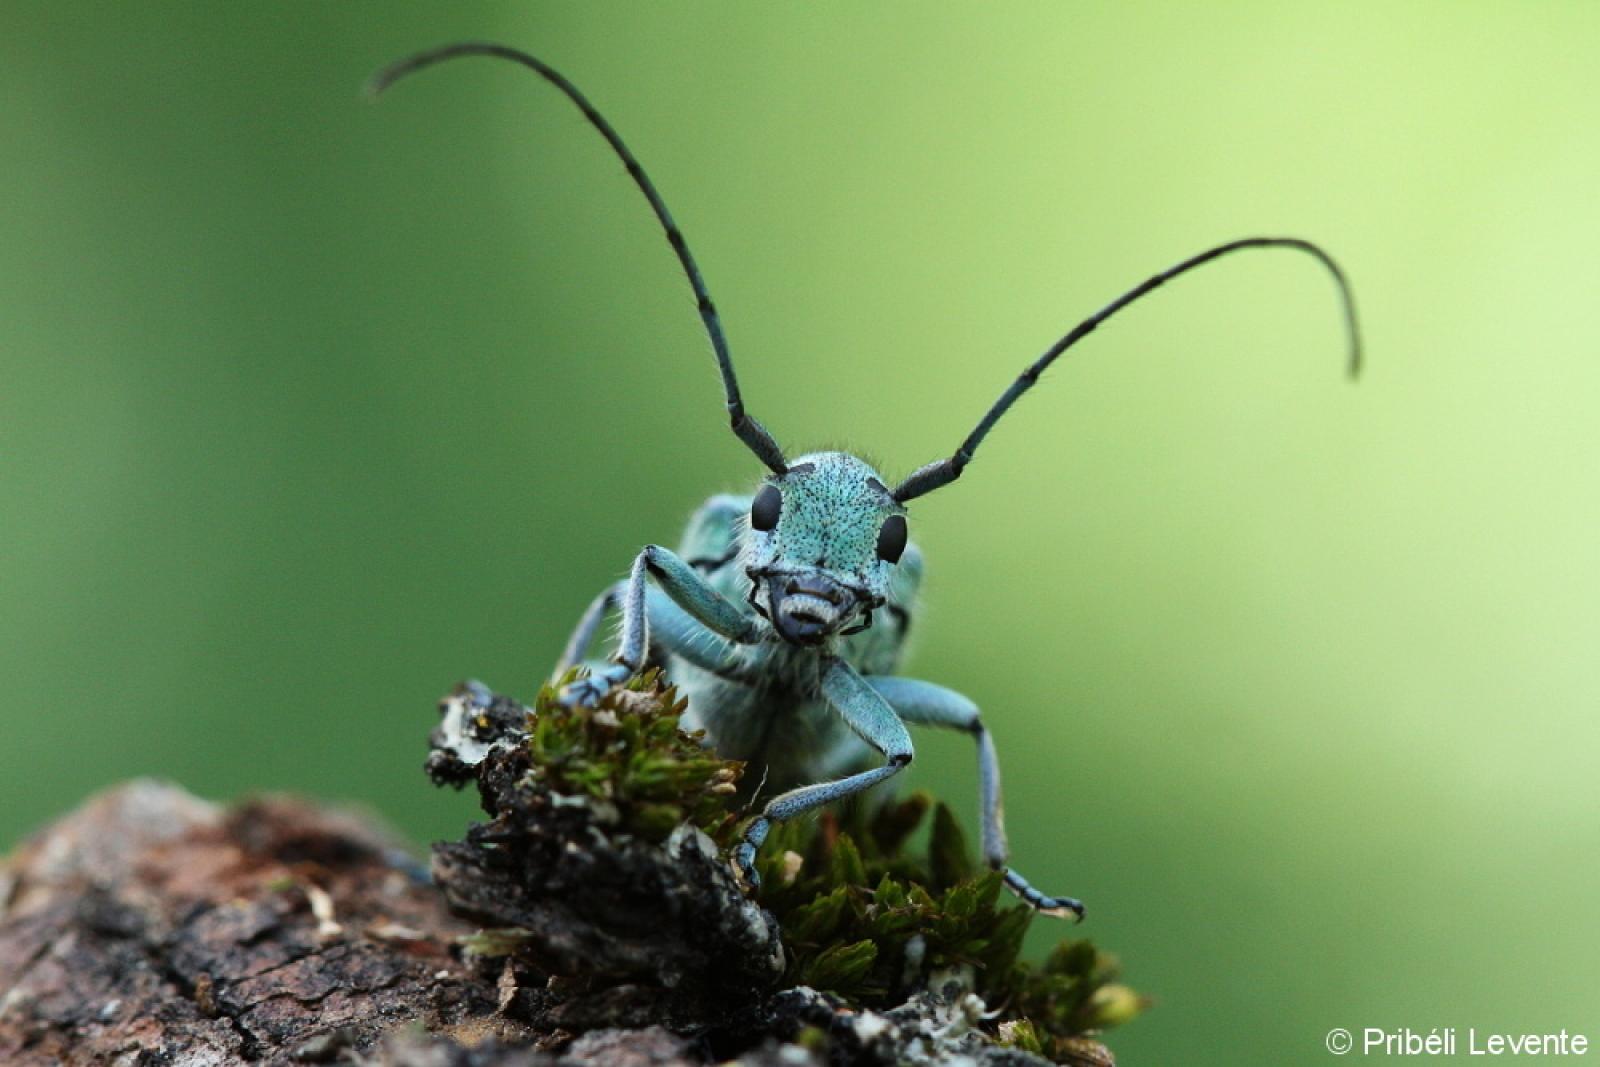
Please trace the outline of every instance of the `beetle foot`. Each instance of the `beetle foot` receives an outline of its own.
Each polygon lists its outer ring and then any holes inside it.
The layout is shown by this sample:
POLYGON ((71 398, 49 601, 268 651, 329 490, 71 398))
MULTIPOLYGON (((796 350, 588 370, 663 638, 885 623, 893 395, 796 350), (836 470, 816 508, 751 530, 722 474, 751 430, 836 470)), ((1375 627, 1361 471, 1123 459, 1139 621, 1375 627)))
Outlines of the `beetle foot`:
POLYGON ((744 888, 752 895, 759 891, 761 879, 754 865, 755 848, 743 842, 735 851, 734 866, 737 879, 744 888))
POLYGON ((628 680, 634 671, 624 664, 613 664, 573 681, 562 689, 558 698, 559 703, 566 707, 593 707, 615 688, 628 680))
POLYGON ((739 880, 752 896, 760 889, 761 879, 755 867, 755 857, 760 846, 764 841, 770 828, 770 820, 765 816, 758 816, 745 831, 743 838, 734 853, 734 869, 739 880))
POLYGON ((1073 917, 1075 921, 1080 922, 1085 918, 1086 909, 1081 901, 1067 897, 1051 897, 1033 888, 1021 874, 1008 867, 1005 871, 1005 885, 1019 898, 1041 914, 1059 918, 1073 917))

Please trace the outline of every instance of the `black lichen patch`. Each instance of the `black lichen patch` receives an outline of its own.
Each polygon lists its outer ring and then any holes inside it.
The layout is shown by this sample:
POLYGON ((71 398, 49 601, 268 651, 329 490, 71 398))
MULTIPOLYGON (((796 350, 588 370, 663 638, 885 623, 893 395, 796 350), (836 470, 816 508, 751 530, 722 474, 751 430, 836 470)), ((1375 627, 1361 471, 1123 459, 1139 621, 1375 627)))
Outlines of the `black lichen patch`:
POLYGON ((729 833, 734 819, 725 801, 733 792, 739 768, 717 759, 676 729, 680 707, 671 691, 647 679, 611 694, 594 709, 562 709, 547 688, 516 729, 495 729, 509 720, 503 700, 470 683, 446 699, 428 770, 448 782, 475 776, 488 822, 471 825, 464 841, 435 844, 432 873, 453 912, 485 928, 466 945, 500 981, 507 1013, 545 1026, 574 1028, 708 1019, 748 1001, 782 977, 783 959, 776 923, 741 893, 714 840, 703 831, 729 833))
MULTIPOLYGON (((746 816, 737 787, 744 767, 718 758, 677 727, 684 706, 673 690, 652 673, 607 696, 596 708, 563 708, 547 686, 530 709, 470 682, 446 699, 427 768, 437 782, 459 784, 476 779, 490 823, 472 826, 465 842, 435 845, 434 874, 454 911, 485 926, 468 948, 511 965, 499 976, 512 1014, 571 1029, 662 1022, 706 1035, 771 1015, 780 987, 816 989, 838 1015, 830 1031, 823 1009, 811 1023, 849 1044, 862 1017, 890 1020, 920 1003, 906 1018, 973 1017, 960 1026, 962 1048, 1003 1046, 1068 1063, 1110 1063, 1110 1055, 1092 1036, 1135 1017, 1145 1001, 1118 981, 1116 961, 1083 940, 1064 940, 1042 965, 1019 959, 1033 912, 1004 894, 1001 874, 976 867, 953 815, 924 794, 859 805, 775 827, 758 860, 763 887, 754 903, 738 887, 726 858, 746 816), (925 849, 909 846, 927 828, 925 849)), ((948 1018, 932 1030, 953 1034, 948 1018)))

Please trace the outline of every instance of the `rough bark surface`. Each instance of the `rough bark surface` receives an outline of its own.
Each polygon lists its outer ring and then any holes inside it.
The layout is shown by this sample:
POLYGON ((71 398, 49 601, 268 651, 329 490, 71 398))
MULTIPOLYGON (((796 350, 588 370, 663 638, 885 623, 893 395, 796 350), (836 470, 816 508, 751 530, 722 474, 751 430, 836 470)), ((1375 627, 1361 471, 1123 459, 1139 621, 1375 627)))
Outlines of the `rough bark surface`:
POLYGON ((328 1061, 347 1048, 370 1046, 395 1026, 409 1022, 466 1040, 497 1036, 518 1041, 521 1030, 495 1014, 495 993, 453 959, 449 946, 467 928, 449 915, 437 893, 408 870, 396 843, 365 820, 278 798, 260 799, 226 811, 161 782, 138 781, 103 794, 24 845, 0 869, 0 1058, 6 1064, 103 1063, 230 1064, 257 1061, 328 1061))
MULTIPOLYGON (((519 994, 506 1010, 544 1030, 589 1030, 597 1027, 665 1024, 677 1030, 702 1030, 739 1019, 783 978, 784 954, 778 923, 740 890, 712 840, 684 822, 659 843, 624 829, 614 804, 562 793, 534 781, 525 728, 529 710, 514 701, 465 685, 443 703, 443 722, 430 738, 429 774, 440 784, 476 784, 488 822, 471 825, 462 841, 435 844, 431 872, 451 911, 490 931, 502 941, 519 994)), ((658 703, 640 695, 641 706, 658 703)))

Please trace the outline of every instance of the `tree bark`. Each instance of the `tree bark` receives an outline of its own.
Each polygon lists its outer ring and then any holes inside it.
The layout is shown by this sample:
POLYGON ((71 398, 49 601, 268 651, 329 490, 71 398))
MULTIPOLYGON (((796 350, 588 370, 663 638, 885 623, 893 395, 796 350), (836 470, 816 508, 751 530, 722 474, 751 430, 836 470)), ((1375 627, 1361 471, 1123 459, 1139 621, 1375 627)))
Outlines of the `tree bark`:
POLYGON ((449 914, 435 889, 414 877, 396 841, 364 819, 281 798, 264 798, 223 810, 169 784, 141 780, 102 794, 21 847, 0 869, 0 1061, 8 1064, 313 1062, 336 1058, 340 1048, 369 1046, 398 1023, 416 1020, 429 1030, 466 1040, 525 1037, 520 1028, 496 1014, 495 990, 471 975, 451 953, 451 944, 469 929, 449 914))

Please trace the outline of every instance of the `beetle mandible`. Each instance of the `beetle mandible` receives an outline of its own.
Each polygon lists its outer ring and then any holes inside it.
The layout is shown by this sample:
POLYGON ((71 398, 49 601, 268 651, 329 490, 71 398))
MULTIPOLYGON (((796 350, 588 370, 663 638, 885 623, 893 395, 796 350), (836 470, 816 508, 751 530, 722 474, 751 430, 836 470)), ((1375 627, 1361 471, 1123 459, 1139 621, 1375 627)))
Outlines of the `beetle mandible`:
POLYGON ((982 852, 1016 895, 1040 912, 1083 919, 1084 905, 1074 898, 1045 895, 1008 865, 995 746, 972 699, 932 682, 896 675, 922 571, 921 553, 908 539, 906 504, 959 478, 993 426, 1060 355, 1125 307, 1182 274, 1238 250, 1283 247, 1311 255, 1332 275, 1342 300, 1352 378, 1360 371, 1361 351, 1353 297, 1341 267, 1320 246, 1295 237, 1250 237, 1213 246, 1143 281, 1079 323, 1022 371, 950 457, 926 464, 891 488, 866 461, 844 452, 815 452, 789 461, 770 433, 744 407, 724 332, 695 260, 653 183, 612 126, 565 76, 531 55, 495 43, 462 43, 419 53, 384 69, 369 84, 374 96, 407 74, 464 55, 500 58, 529 68, 562 92, 607 141, 649 203, 689 281, 721 375, 732 431, 770 471, 752 496, 714 496, 693 515, 678 552, 650 544, 637 555, 628 578, 603 592, 582 616, 561 658, 561 673, 582 661, 607 613, 620 608, 621 626, 615 654, 564 688, 559 699, 570 705, 591 705, 652 662, 664 660, 668 676, 687 698, 686 729, 701 729, 720 755, 762 765, 768 785, 779 791, 751 821, 734 853, 735 868, 752 888, 759 884, 753 861, 773 823, 862 792, 900 772, 914 757, 907 723, 959 729, 972 735, 978 751, 982 852))

